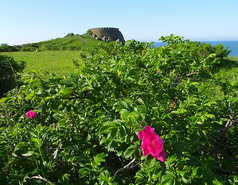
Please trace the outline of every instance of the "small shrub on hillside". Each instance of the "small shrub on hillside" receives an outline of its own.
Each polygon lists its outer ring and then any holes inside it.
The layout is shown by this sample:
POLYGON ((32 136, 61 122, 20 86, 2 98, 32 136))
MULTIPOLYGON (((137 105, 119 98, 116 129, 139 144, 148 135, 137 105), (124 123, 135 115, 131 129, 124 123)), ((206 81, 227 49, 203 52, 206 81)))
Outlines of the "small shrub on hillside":
POLYGON ((84 35, 87 35, 91 37, 93 36, 93 32, 91 30, 87 30, 86 34, 84 35))
POLYGON ((187 44, 182 38, 171 35, 162 39, 170 44, 160 48, 153 48, 148 44, 135 41, 128 41, 124 46, 112 43, 89 49, 86 53, 80 54, 85 63, 76 64, 80 74, 59 78, 51 75, 50 79, 46 81, 34 73, 23 78, 25 85, 13 90, 5 97, 0 100, 0 124, 1 128, 0 137, 0 181, 4 184, 106 184, 144 185, 157 184, 163 185, 170 184, 233 184, 237 183, 238 146, 237 126, 238 118, 237 83, 232 84, 217 79, 214 83, 220 86, 224 95, 223 99, 214 100, 211 95, 202 91, 200 80, 208 77, 212 78, 211 70, 217 62, 216 57, 213 53, 205 57, 197 53, 198 48, 188 49, 187 44))

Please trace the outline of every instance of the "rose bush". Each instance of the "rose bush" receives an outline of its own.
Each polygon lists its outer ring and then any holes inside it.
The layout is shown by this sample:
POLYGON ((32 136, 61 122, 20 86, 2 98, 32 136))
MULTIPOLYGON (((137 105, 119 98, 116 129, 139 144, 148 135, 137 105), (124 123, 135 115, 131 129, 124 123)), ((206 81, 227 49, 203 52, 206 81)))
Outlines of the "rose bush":
POLYGON ((238 184, 237 176, 238 152, 237 144, 238 140, 237 129, 238 116, 237 83, 230 83, 221 79, 215 79, 213 75, 214 67, 222 60, 213 53, 208 55, 200 55, 198 44, 194 45, 189 41, 172 35, 161 39, 169 45, 154 49, 150 44, 133 41, 127 41, 124 46, 113 43, 107 43, 90 48, 86 53, 81 53, 80 57, 84 62, 77 63, 78 74, 61 78, 51 75, 47 81, 40 75, 33 73, 22 78, 24 85, 9 92, 7 96, 0 100, 0 184, 73 184, 144 185, 158 184, 162 185, 175 184, 238 184), (29 119, 24 114, 33 107, 37 112, 37 118, 28 125, 29 119), (154 131, 163 137, 163 142, 154 131))

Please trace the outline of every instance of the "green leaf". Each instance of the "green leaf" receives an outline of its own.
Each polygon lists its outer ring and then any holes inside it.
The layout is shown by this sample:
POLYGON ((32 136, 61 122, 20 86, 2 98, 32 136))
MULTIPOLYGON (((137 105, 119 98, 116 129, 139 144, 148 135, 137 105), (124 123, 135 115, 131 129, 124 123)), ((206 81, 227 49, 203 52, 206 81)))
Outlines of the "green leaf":
POLYGON ((205 115, 209 118, 215 118, 215 115, 211 114, 207 114, 205 115))
POLYGON ((65 173, 65 175, 64 173, 62 177, 61 177, 63 181, 71 179, 70 178, 69 179, 70 175, 69 173, 65 173))
POLYGON ((140 103, 140 104, 145 106, 145 102, 140 98, 136 100, 140 103))
POLYGON ((105 138, 105 137, 101 139, 99 144, 102 145, 102 144, 107 142, 108 140, 108 138, 105 138))
POLYGON ((121 117, 124 118, 122 117, 126 117, 131 113, 129 111, 125 109, 121 109, 120 112, 121 117))
POLYGON ((91 168, 85 167, 80 169, 79 170, 80 178, 82 178, 86 176, 87 174, 91 172, 91 168))
POLYGON ((101 133, 107 132, 114 128, 112 125, 105 125, 101 127, 99 131, 101 133))
POLYGON ((126 130, 124 126, 123 125, 118 128, 119 129, 120 137, 123 138, 126 136, 126 130))
POLYGON ((16 98, 4 97, 0 99, 0 103, 4 102, 7 103, 14 100, 16 98))
POLYGON ((169 175, 164 175, 162 176, 161 185, 171 185, 172 183, 173 177, 169 175))
POLYGON ((187 184, 191 182, 191 180, 189 179, 184 178, 186 177, 182 177, 182 181, 187 184))
POLYGON ((110 132, 110 137, 113 138, 116 136, 118 128, 113 127, 110 132))
POLYGON ((32 151, 28 151, 27 153, 21 155, 27 157, 32 155, 36 152, 32 151))
POLYGON ((35 91, 33 89, 30 94, 26 96, 26 100, 31 100, 32 98, 36 96, 35 93, 35 91))
POLYGON ((132 145, 128 147, 124 153, 125 158, 130 158, 133 154, 135 151, 137 147, 138 146, 132 145))
POLYGON ((106 160, 105 161, 106 154, 105 153, 101 153, 97 155, 94 157, 94 162, 96 165, 100 165, 102 163, 100 162, 105 162, 106 160))
POLYGON ((197 174, 199 167, 193 167, 192 169, 192 173, 191 177, 193 178, 197 176, 197 174))
POLYGON ((56 148, 56 149, 53 153, 53 158, 56 159, 58 152, 58 148, 56 148))
POLYGON ((120 101, 120 105, 121 104, 123 108, 128 109, 129 109, 129 108, 128 104, 124 101, 120 101))
POLYGON ((38 138, 32 138, 30 139, 38 145, 40 145, 40 142, 38 138))
POLYGON ((178 160, 176 156, 177 155, 172 155, 168 157, 167 158, 167 159, 165 163, 169 166, 170 166, 175 162, 173 161, 177 161, 178 160))
POLYGON ((148 168, 154 167, 156 165, 157 161, 157 159, 156 158, 152 158, 149 163, 148 166, 148 168))
POLYGON ((65 97, 66 95, 67 97, 70 96, 73 92, 73 90, 71 88, 67 87, 68 88, 62 89, 60 90, 59 93, 60 94, 65 97))

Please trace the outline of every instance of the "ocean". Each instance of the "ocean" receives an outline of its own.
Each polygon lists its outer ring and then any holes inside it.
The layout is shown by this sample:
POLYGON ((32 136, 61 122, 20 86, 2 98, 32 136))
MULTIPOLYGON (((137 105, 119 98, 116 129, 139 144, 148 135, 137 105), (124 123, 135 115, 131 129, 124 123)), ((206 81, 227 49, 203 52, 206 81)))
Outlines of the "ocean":
MULTIPOLYGON (((230 49, 231 51, 229 55, 230 56, 238 56, 238 40, 233 40, 235 41, 231 40, 233 41, 199 41, 202 43, 208 43, 214 46, 219 44, 223 44, 224 47, 229 47, 229 51, 230 49)), ((158 42, 154 42, 154 47, 158 47, 162 46, 167 45, 166 43, 158 42)))

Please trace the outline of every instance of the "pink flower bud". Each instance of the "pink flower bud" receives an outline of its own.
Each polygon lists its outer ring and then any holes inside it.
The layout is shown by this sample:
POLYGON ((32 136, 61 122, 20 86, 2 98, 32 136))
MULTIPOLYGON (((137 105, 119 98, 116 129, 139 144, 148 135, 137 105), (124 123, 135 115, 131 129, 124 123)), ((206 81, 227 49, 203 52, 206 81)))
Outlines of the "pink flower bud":
POLYGON ((31 111, 33 110, 28 110, 30 111, 26 112, 26 116, 32 119, 33 118, 36 116, 36 112, 31 111))

